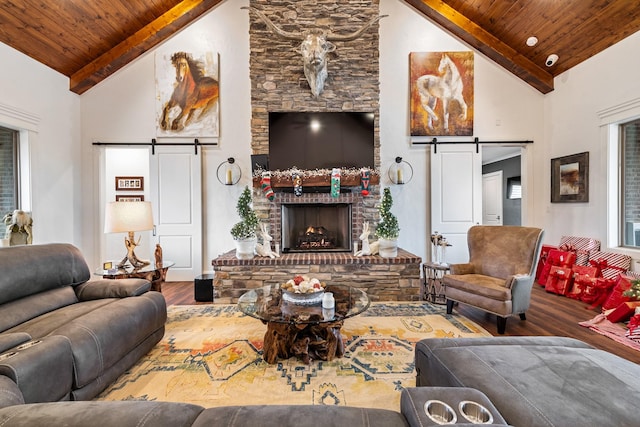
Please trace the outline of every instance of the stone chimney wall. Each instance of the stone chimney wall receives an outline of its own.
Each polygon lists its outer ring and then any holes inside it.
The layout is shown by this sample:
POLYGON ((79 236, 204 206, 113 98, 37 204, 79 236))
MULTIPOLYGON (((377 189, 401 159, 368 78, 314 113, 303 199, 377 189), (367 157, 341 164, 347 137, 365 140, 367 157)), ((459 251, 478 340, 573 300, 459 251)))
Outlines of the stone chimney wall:
MULTIPOLYGON (((324 85, 324 91, 315 99, 304 75, 302 57, 298 50, 301 42, 282 38, 271 30, 255 13, 247 11, 250 21, 250 53, 252 154, 268 154, 268 112, 273 111, 283 112, 294 111, 355 111, 374 112, 374 160, 376 169, 380 170, 379 105, 379 21, 374 24, 355 40, 343 42, 335 41, 336 50, 328 55, 328 76, 324 85)), ((301 32, 318 27, 332 34, 349 34, 361 28, 379 14, 379 0, 309 0, 297 1, 251 0, 250 5, 260 10, 280 28, 288 32, 301 32)), ((353 231, 355 240, 362 229, 362 221, 369 220, 373 226, 378 220, 377 204, 380 198, 380 186, 371 186, 369 197, 357 197, 363 204, 363 209, 358 209, 362 214, 354 217, 353 231)), ((260 218, 270 221, 271 230, 279 229, 279 207, 265 199, 257 188, 254 192, 254 207, 260 218)), ((358 188, 352 188, 352 192, 359 192, 358 188)))

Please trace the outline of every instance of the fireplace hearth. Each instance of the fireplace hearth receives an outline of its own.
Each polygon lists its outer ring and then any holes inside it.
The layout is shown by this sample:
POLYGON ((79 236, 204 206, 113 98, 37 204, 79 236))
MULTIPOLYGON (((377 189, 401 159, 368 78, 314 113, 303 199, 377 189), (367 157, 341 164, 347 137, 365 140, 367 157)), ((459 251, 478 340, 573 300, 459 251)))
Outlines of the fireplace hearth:
POLYGON ((305 204, 281 204, 281 233, 282 249, 283 253, 296 252, 349 252, 353 249, 351 243, 352 225, 352 208, 350 203, 310 203, 305 204))

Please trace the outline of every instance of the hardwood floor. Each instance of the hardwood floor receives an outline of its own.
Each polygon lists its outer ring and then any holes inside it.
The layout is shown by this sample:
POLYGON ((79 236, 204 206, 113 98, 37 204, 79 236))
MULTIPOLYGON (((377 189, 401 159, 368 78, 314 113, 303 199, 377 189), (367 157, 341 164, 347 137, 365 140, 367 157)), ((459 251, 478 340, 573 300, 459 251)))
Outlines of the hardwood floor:
MULTIPOLYGON (((586 304, 571 299, 546 292, 543 287, 534 284, 531 306, 526 314, 527 320, 522 322, 517 316, 507 319, 506 335, 520 336, 527 335, 564 336, 576 338, 588 343, 593 346, 613 353, 636 363, 640 363, 640 352, 618 343, 611 339, 591 331, 587 328, 580 326, 578 322, 593 318, 598 312, 588 309, 586 304)), ((209 304, 195 301, 193 282, 167 282, 163 285, 162 290, 168 305, 180 305, 209 304)), ((495 316, 461 304, 453 310, 463 315, 480 325, 494 335, 497 335, 495 316)))

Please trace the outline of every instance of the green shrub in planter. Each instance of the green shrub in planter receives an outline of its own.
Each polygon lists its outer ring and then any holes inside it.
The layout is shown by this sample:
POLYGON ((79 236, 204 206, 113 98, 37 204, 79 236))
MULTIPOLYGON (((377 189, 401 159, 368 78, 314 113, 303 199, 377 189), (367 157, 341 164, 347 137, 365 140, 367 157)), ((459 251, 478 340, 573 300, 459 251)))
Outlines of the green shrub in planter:
POLYGON ((389 188, 385 188, 383 191, 383 195, 379 210, 380 220, 377 226, 375 233, 377 237, 390 240, 398 238, 400 229, 398 223, 397 217, 391 213, 390 209, 393 203, 391 193, 389 188))
POLYGON ((251 207, 252 199, 251 191, 248 186, 246 186, 239 198, 236 207, 238 213, 241 218, 241 221, 233 225, 231 232, 232 237, 236 240, 248 239, 257 237, 257 231, 259 224, 259 220, 255 212, 251 207))

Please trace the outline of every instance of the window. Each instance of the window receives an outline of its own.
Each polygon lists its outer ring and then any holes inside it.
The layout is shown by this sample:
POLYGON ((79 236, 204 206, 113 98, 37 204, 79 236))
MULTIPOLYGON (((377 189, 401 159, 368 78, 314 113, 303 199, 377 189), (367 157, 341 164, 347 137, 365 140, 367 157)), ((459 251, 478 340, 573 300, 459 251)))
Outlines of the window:
POLYGON ((621 180, 621 205, 620 209, 621 217, 621 237, 620 239, 624 246, 631 247, 640 247, 640 119, 625 123, 620 125, 620 132, 621 180))
POLYGON ((11 129, 0 127, 0 217, 19 208, 19 185, 18 140, 18 132, 11 129))

